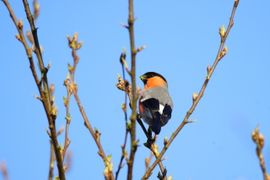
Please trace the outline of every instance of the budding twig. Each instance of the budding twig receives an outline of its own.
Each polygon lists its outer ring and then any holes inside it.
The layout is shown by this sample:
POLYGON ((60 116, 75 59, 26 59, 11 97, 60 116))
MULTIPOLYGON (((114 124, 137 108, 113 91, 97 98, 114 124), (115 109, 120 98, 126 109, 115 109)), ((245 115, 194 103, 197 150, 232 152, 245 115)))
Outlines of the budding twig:
POLYGON ((51 142, 53 143, 55 155, 57 163, 59 177, 61 180, 65 180, 65 174, 63 166, 63 161, 60 147, 58 141, 57 137, 55 121, 57 116, 56 112, 56 107, 51 103, 52 101, 51 93, 49 91, 49 85, 47 77, 47 70, 44 64, 40 47, 37 33, 37 29, 35 25, 33 16, 30 10, 30 8, 27 0, 23 0, 24 9, 31 29, 34 41, 35 48, 35 52, 38 62, 40 73, 40 81, 37 73, 35 65, 33 58, 32 50, 27 43, 24 35, 23 28, 23 22, 20 20, 19 22, 17 19, 14 12, 9 3, 8 0, 2 0, 7 9, 14 24, 19 34, 15 36, 23 45, 29 61, 31 71, 39 91, 41 101, 45 110, 49 126, 51 142))
POLYGON ((70 77, 68 77, 68 81, 66 87, 67 87, 67 91, 74 96, 76 102, 83 119, 85 127, 88 129, 96 144, 98 149, 98 153, 99 155, 102 159, 105 167, 104 170, 104 176, 106 180, 114 180, 114 176, 112 172, 112 167, 111 156, 107 156, 100 141, 100 138, 101 134, 98 130, 93 128, 90 122, 78 95, 78 88, 76 83, 75 82, 75 74, 77 65, 79 61, 79 57, 77 54, 77 50, 78 50, 82 47, 82 43, 78 41, 78 34, 76 33, 71 37, 67 37, 69 46, 72 49, 73 65, 69 65, 69 69, 70 77))
POLYGON ((253 141, 256 145, 256 153, 259 160, 261 169, 263 174, 264 180, 270 180, 270 176, 267 172, 264 158, 262 151, 264 146, 264 137, 262 133, 260 133, 258 128, 256 128, 252 133, 252 139, 253 141))
POLYGON ((223 58, 227 51, 224 48, 226 40, 231 29, 234 23, 233 21, 236 10, 238 6, 239 0, 235 0, 234 3, 231 14, 230 18, 229 23, 225 32, 220 32, 221 39, 220 44, 217 55, 214 62, 212 66, 207 68, 207 76, 202 85, 201 89, 198 94, 193 94, 193 101, 191 106, 187 112, 182 122, 181 123, 173 133, 164 147, 155 161, 148 169, 142 178, 143 179, 148 179, 150 176, 153 170, 156 166, 161 160, 163 156, 171 144, 178 134, 182 129, 188 122, 189 118, 194 111, 198 104, 201 99, 202 98, 208 83, 219 61, 223 58))

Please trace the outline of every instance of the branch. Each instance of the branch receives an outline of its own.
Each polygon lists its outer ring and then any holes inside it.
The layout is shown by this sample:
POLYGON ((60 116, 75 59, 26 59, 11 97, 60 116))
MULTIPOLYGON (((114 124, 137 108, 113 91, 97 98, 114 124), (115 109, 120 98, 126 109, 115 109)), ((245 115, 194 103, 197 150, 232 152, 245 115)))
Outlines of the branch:
MULTIPOLYGON (((157 177, 161 180, 165 180, 167 179, 166 174, 167 176, 167 171, 164 167, 162 161, 159 161, 158 164, 161 171, 161 173, 159 172, 157 177)), ((159 155, 158 147, 156 143, 155 145, 155 141, 153 142, 152 142, 148 148, 150 149, 152 153, 155 157, 157 159, 159 155)), ((149 168, 149 165, 148 166, 149 168)))
POLYGON ((270 175, 268 174, 266 169, 264 157, 262 152, 264 145, 264 138, 263 134, 260 133, 258 128, 256 128, 252 133, 252 139, 253 141, 256 145, 256 153, 258 157, 260 164, 261 169, 263 174, 264 180, 270 180, 270 175))
POLYGON ((0 165, 0 172, 2 173, 3 179, 4 180, 9 180, 9 177, 7 167, 5 162, 1 162, 0 165))
POLYGON ((40 95, 40 99, 43 105, 48 121, 50 132, 49 134, 54 147, 57 164, 59 176, 60 180, 65 180, 65 174, 63 166, 63 162, 61 152, 61 148, 58 143, 56 130, 55 121, 57 116, 57 112, 56 108, 53 104, 52 98, 49 89, 47 77, 47 73, 48 69, 44 65, 39 44, 38 39, 37 33, 37 29, 35 26, 33 18, 27 0, 23 0, 25 10, 33 35, 35 48, 34 52, 36 53, 41 74, 41 80, 39 80, 35 67, 32 54, 32 49, 28 45, 25 38, 23 31, 23 21, 18 21, 8 1, 9 0, 2 0, 6 7, 15 26, 19 34, 15 36, 23 45, 27 55, 30 64, 30 68, 36 84, 38 88, 40 95))
POLYGON ((217 55, 213 64, 212 65, 207 67, 207 75, 199 92, 199 94, 195 93, 193 95, 193 102, 191 106, 187 112, 182 122, 181 123, 173 133, 164 147, 153 164, 150 166, 142 178, 143 179, 148 179, 150 176, 153 170, 156 166, 161 160, 163 156, 171 144, 178 134, 187 123, 189 123, 189 118, 194 111, 198 104, 201 99, 202 98, 208 83, 209 82, 216 67, 220 60, 226 55, 227 51, 227 47, 225 47, 225 43, 231 29, 234 23, 234 21, 233 21, 236 10, 238 6, 239 0, 235 0, 234 3, 231 14, 228 26, 227 25, 227 30, 223 27, 221 28, 219 32, 221 37, 221 40, 217 55))
POLYGON ((89 131, 95 142, 98 148, 98 153, 102 159, 105 167, 104 171, 104 175, 107 180, 114 180, 114 175, 113 177, 112 169, 111 156, 107 156, 104 151, 102 146, 100 140, 101 133, 96 129, 93 128, 84 110, 84 108, 81 103, 80 99, 78 95, 78 90, 77 85, 74 80, 76 68, 79 61, 79 57, 77 54, 77 50, 81 49, 82 43, 78 41, 78 35, 76 32, 73 37, 68 37, 68 40, 69 46, 72 50, 73 64, 73 66, 69 66, 69 70, 70 76, 69 75, 65 81, 69 83, 66 85, 67 89, 74 97, 80 112, 84 121, 84 124, 89 131))
POLYGON ((50 141, 50 154, 49 169, 48 180, 53 180, 54 174, 54 160, 55 162, 54 152, 53 145, 50 141))
POLYGON ((128 167, 127 180, 131 180, 133 176, 133 167, 136 150, 137 150, 138 142, 136 138, 136 126, 137 106, 137 100, 138 98, 136 88, 136 57, 137 51, 135 45, 134 24, 134 11, 133 0, 129 0, 128 15, 128 27, 130 43, 131 63, 131 75, 130 73, 131 79, 131 92, 132 96, 131 103, 132 112, 130 118, 130 153, 128 163, 128 167))

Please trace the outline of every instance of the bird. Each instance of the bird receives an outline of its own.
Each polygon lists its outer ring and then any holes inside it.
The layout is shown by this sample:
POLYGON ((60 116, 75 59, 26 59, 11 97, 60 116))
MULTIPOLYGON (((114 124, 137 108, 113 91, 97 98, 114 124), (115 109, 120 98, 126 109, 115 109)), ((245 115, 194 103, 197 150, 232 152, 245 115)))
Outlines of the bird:
POLYGON ((139 113, 140 117, 144 120, 145 123, 149 125, 148 132, 149 130, 152 135, 152 130, 157 136, 160 132, 162 126, 166 125, 169 120, 171 117, 173 106, 173 102, 168 90, 168 85, 167 81, 161 74, 154 72, 148 72, 140 76, 140 78, 144 84, 144 88, 141 90, 139 98, 139 113))

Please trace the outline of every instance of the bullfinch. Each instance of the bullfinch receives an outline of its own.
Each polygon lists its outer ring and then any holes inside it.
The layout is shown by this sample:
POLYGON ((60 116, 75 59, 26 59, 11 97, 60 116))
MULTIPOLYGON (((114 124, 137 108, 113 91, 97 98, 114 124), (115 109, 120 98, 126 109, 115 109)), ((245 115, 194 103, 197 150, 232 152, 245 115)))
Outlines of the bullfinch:
POLYGON ((162 126, 166 125, 168 121, 171 117, 173 106, 173 102, 169 94, 168 89, 168 84, 165 78, 161 75, 155 72, 148 72, 140 76, 140 78, 144 84, 144 88, 141 92, 139 99, 139 110, 140 116, 144 121, 146 123, 149 125, 149 131, 152 130, 155 134, 159 134, 162 126))

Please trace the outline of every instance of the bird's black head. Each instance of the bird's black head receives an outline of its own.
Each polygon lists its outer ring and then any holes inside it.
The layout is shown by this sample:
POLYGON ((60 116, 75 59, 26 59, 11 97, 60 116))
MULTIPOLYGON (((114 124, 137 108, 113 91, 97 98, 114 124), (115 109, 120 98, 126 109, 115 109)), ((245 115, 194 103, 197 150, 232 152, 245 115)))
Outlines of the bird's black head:
POLYGON ((146 84, 148 79, 153 77, 157 76, 161 78, 167 83, 167 81, 162 75, 155 72, 148 72, 140 76, 140 79, 144 82, 142 83, 146 84))

